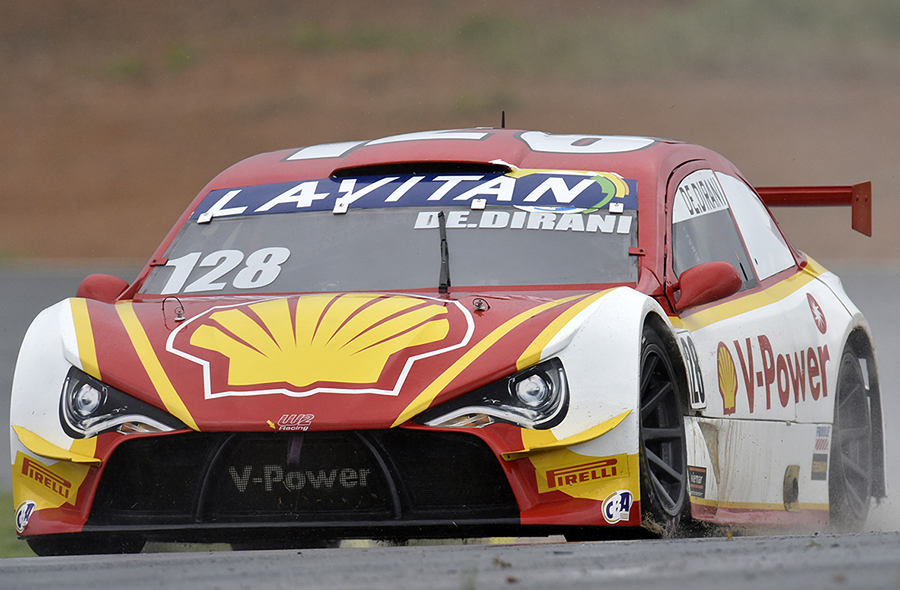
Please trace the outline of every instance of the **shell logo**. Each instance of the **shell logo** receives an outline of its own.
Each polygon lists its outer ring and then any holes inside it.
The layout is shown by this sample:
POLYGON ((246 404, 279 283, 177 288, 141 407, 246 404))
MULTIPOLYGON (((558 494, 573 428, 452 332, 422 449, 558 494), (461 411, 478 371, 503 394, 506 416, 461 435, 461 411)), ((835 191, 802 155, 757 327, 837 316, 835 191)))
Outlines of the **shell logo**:
POLYGON ((816 300, 811 293, 807 293, 807 297, 813 319, 818 330, 821 334, 825 334, 827 330, 827 322, 824 313, 816 300))
POLYGON ((184 334, 170 338, 170 348, 179 355, 204 365, 207 384, 206 397, 276 393, 303 396, 325 391, 340 393, 376 393, 396 395, 413 361, 464 346, 471 334, 471 319, 462 306, 457 306, 469 320, 470 329, 463 336, 451 329, 450 318, 456 307, 425 298, 395 295, 357 294, 337 295, 329 294, 267 300, 245 305, 215 309, 199 317, 193 326, 185 326, 184 334), (193 350, 186 352, 184 344, 186 338, 193 350), (406 350, 411 356, 397 355, 406 350), (268 384, 278 387, 259 389, 268 384))
POLYGON ((737 375, 733 358, 727 346, 723 342, 719 342, 717 352, 718 378, 719 390, 723 400, 724 414, 727 415, 734 414, 736 409, 737 375))

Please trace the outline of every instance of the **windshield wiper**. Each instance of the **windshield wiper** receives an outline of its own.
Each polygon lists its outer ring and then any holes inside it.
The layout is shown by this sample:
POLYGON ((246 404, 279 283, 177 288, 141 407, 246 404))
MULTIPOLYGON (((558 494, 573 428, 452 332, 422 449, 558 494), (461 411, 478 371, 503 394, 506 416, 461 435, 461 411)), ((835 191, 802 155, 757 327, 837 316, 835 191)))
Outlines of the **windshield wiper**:
POLYGON ((441 264, 440 268, 439 287, 439 293, 447 293, 451 283, 450 279, 449 260, 449 254, 446 230, 446 221, 444 212, 442 211, 437 214, 440 233, 441 264))

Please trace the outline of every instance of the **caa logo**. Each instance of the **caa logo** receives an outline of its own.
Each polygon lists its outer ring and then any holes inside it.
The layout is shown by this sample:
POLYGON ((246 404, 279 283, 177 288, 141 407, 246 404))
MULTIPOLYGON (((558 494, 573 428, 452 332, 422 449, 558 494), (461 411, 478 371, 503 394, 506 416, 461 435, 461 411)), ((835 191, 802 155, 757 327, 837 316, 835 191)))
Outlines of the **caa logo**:
POLYGON ((28 524, 28 523, 33 512, 36 507, 36 503, 33 501, 24 501, 17 507, 15 519, 15 525, 18 533, 23 533, 28 524))
POLYGON ((611 524, 615 524, 621 521, 627 521, 630 517, 630 510, 633 503, 633 496, 631 492, 626 490, 619 490, 609 495, 604 501, 603 506, 603 516, 607 523, 611 524))

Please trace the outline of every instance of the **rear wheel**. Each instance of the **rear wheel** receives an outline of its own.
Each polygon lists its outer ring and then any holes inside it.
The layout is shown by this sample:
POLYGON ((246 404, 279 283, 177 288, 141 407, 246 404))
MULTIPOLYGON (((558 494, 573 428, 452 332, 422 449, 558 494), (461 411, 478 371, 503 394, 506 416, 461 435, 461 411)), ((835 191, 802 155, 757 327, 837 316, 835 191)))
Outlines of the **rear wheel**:
POLYGON ((859 530, 864 526, 869 510, 873 484, 873 433, 870 400, 861 367, 856 356, 849 349, 842 356, 839 370, 831 448, 831 462, 829 474, 829 497, 830 519, 832 526, 839 530, 859 530))
POLYGON ((640 450, 641 472, 641 508, 644 526, 654 533, 663 536, 673 536, 677 532, 689 505, 687 493, 687 471, 684 420, 681 391, 670 358, 660 337, 652 328, 644 327, 640 369, 640 450))

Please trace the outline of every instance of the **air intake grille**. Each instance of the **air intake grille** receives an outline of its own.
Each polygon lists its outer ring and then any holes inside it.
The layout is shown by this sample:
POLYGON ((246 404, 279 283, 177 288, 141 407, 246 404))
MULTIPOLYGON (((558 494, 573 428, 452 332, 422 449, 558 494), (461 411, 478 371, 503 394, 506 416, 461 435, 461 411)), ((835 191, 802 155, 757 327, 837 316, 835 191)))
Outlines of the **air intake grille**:
POLYGON ((353 432, 205 434, 194 433, 135 439, 123 442, 113 454, 104 471, 90 520, 95 524, 176 523, 340 522, 431 519, 439 521, 517 517, 518 508, 502 469, 488 447, 478 438, 465 434, 399 430, 353 432))

